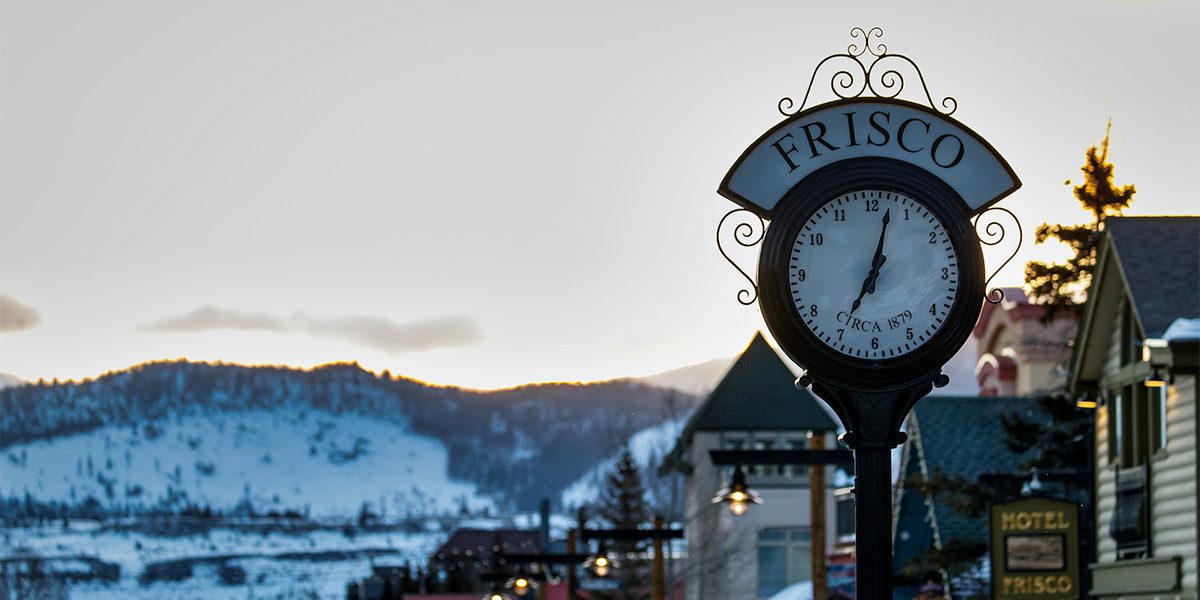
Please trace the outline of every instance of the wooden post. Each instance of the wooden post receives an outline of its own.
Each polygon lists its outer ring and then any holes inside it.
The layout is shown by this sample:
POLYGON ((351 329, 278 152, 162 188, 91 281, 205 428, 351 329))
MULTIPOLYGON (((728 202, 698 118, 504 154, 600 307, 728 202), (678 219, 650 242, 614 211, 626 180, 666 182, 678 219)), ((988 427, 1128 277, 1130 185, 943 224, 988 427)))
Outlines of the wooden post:
MULTIPOLYGON (((826 600, 828 591, 826 564, 826 499, 825 464, 810 464, 808 468, 809 480, 810 506, 811 575, 813 586, 813 600, 826 600)), ((810 447, 825 449, 825 435, 817 434, 810 439, 810 447)))
MULTIPOLYGON (((653 540, 652 577, 651 587, 652 589, 652 600, 666 600, 664 543, 662 536, 655 536, 653 540)), ((654 529, 656 533, 663 532, 664 519, 660 514, 654 517, 654 529)))
MULTIPOLYGON (((576 592, 577 588, 576 570, 576 566, 574 562, 569 561, 566 566, 567 576, 567 592, 568 600, 577 600, 576 592)), ((574 555, 576 552, 576 538, 577 534, 576 530, 569 530, 567 534, 566 549, 568 555, 574 555)))

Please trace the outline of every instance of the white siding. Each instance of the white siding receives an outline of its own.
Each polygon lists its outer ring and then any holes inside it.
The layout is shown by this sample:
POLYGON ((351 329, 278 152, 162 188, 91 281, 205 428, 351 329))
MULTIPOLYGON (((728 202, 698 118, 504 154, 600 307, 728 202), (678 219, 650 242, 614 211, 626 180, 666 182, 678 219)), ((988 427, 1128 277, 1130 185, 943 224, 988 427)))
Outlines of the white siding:
POLYGON ((1165 454, 1157 456, 1151 465, 1151 529, 1155 557, 1178 556, 1182 558, 1182 586, 1188 597, 1194 597, 1197 589, 1197 519, 1196 389, 1194 376, 1178 376, 1174 385, 1169 387, 1167 397, 1167 445, 1165 454))
MULTIPOLYGON (((1194 376, 1177 375, 1167 394, 1167 445, 1165 451, 1152 458, 1150 466, 1152 555, 1156 558, 1181 557, 1182 588, 1179 594, 1149 595, 1137 598, 1197 598, 1198 538, 1200 534, 1200 516, 1197 505, 1197 423, 1196 380, 1194 376)), ((1116 561, 1115 543, 1108 533, 1115 502, 1115 465, 1109 461, 1109 430, 1113 425, 1114 405, 1110 402, 1096 411, 1097 560, 1103 564, 1116 561)), ((1120 370, 1121 326, 1124 310, 1108 333, 1108 348, 1104 363, 1104 373, 1111 374, 1120 370)))

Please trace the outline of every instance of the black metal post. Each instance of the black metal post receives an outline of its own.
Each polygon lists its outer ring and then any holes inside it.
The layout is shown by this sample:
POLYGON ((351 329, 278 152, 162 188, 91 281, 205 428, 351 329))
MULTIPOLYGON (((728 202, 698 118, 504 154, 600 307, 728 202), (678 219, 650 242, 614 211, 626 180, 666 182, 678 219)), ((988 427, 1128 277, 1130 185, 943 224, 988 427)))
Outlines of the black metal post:
POLYGON ((856 577, 856 599, 861 600, 892 600, 892 550, 891 449, 883 445, 864 445, 855 449, 856 577))

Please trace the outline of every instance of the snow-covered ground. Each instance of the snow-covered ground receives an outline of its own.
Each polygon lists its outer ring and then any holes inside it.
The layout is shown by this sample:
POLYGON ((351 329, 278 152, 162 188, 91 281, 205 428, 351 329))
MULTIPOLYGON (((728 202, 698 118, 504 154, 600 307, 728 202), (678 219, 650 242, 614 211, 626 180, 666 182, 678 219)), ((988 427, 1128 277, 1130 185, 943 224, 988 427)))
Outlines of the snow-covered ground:
POLYGON ((121 579, 114 583, 89 582, 71 586, 70 597, 86 599, 231 598, 344 598, 347 582, 371 574, 371 564, 424 564, 429 554, 448 537, 446 532, 435 530, 414 532, 388 531, 377 532, 361 531, 351 537, 335 530, 317 530, 298 534, 264 533, 218 528, 200 536, 156 536, 77 522, 65 529, 59 526, 0 529, 0 554, 7 556, 88 556, 121 566, 121 579), (198 560, 191 577, 181 581, 138 583, 148 564, 180 559, 198 560), (206 557, 239 556, 225 562, 245 569, 247 582, 240 586, 221 585, 215 562, 202 562, 206 557), (333 560, 314 560, 315 553, 340 551, 363 553, 333 560), (369 550, 375 558, 364 555, 369 550))
POLYGON ((785 588, 777 593, 771 596, 769 600, 811 600, 813 597, 812 581, 801 581, 785 588))
POLYGON ((134 505, 151 506, 171 496, 179 503, 203 504, 225 510, 248 498, 259 512, 278 510, 308 511, 314 517, 353 516, 364 502, 386 518, 456 510, 463 504, 478 511, 492 504, 480 496, 473 485, 447 479, 447 451, 439 440, 411 433, 403 424, 351 414, 335 415, 308 410, 289 413, 252 411, 239 413, 189 414, 136 427, 104 427, 90 432, 7 447, 0 463, 0 494, 17 498, 29 493, 34 499, 79 502, 92 495, 106 506, 134 505))

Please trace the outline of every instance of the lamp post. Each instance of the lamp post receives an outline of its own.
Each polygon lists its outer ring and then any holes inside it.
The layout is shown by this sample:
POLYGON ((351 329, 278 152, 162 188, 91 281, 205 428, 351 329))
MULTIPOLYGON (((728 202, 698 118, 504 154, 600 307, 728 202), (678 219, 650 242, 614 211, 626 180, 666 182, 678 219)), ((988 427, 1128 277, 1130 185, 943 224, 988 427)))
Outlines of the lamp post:
MULTIPOLYGON (((811 566, 814 600, 822 600, 826 598, 827 587, 825 545, 825 505, 824 466, 830 464, 848 466, 854 464, 854 454, 848 450, 824 449, 824 436, 814 436, 812 443, 820 446, 815 449, 780 450, 710 450, 710 457, 714 465, 722 466, 735 465, 731 487, 719 491, 713 502, 718 502, 722 496, 729 497, 739 481, 745 487, 745 477, 740 465, 775 465, 808 466, 810 475, 810 506, 811 566)), ((738 511, 730 497, 730 510, 737 516, 745 512, 745 504, 738 511)), ((762 502, 760 497, 756 503, 762 502)))
MULTIPOLYGON (((608 555, 605 549, 605 541, 645 541, 660 542, 664 540, 683 538, 683 530, 663 528, 664 522, 660 517, 655 519, 654 529, 621 528, 599 529, 586 527, 586 512, 582 507, 578 514, 578 537, 580 541, 600 540, 599 551, 591 562, 592 568, 603 568, 605 573, 617 566, 613 557, 608 555), (602 559, 604 564, 599 564, 602 559)), ((651 584, 652 600, 666 600, 664 554, 660 543, 654 543, 655 552, 652 561, 652 579, 651 584)), ((597 576, 604 577, 597 571, 597 576)))

